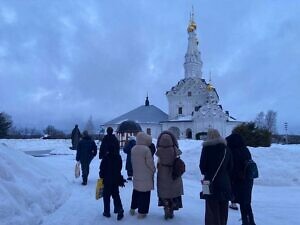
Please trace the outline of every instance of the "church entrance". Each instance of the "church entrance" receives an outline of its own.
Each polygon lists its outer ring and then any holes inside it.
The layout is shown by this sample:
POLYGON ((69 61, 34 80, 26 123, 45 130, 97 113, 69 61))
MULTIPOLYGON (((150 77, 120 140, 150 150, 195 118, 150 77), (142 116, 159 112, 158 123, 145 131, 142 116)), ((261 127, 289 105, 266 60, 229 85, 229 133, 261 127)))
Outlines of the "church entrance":
POLYGON ((186 131, 186 138, 188 139, 192 139, 192 131, 189 127, 186 131))

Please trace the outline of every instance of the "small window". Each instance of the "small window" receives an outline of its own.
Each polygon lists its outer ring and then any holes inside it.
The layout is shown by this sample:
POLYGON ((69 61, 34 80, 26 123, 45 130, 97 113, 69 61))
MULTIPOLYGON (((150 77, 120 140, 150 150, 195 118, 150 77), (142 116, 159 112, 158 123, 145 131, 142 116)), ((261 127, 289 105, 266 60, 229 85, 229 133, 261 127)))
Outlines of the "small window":
POLYGON ((178 110, 178 114, 180 114, 181 116, 182 112, 182 107, 179 107, 178 110))
POLYGON ((147 128, 146 133, 149 135, 151 135, 151 128, 147 128))
POLYGON ((188 94, 188 96, 192 96, 192 92, 189 91, 188 94))

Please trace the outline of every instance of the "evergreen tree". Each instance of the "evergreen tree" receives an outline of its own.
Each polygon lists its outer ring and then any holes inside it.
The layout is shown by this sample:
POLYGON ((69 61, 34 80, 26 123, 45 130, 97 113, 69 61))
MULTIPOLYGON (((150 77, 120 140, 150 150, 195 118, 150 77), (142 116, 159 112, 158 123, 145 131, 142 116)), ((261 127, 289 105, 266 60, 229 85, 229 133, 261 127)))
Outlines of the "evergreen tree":
POLYGON ((90 135, 91 135, 95 134, 95 130, 92 118, 92 116, 90 116, 86 124, 85 129, 86 130, 87 130, 90 135))
POLYGON ((7 114, 3 112, 0 112, 0 138, 3 138, 7 136, 9 129, 12 125, 12 121, 10 116, 7 114))

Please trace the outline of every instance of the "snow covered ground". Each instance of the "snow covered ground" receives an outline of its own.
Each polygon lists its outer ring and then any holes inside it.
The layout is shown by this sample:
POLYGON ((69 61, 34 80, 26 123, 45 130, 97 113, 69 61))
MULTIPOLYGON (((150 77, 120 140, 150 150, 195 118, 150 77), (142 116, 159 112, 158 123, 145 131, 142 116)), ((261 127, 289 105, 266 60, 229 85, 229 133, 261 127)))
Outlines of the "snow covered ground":
MULTIPOLYGON (((0 140, 0 225, 34 225, 38 224, 47 225, 60 225, 69 224, 76 225, 99 224, 103 225, 116 224, 132 225, 137 223, 146 225, 170 223, 170 221, 164 221, 162 208, 157 208, 157 200, 156 191, 152 191, 150 213, 146 219, 140 220, 128 214, 132 189, 132 183, 128 183, 125 188, 120 189, 122 199, 126 217, 121 221, 117 221, 115 217, 107 219, 102 216, 103 208, 102 200, 95 201, 95 187, 98 176, 99 160, 96 158, 92 160, 88 185, 82 187, 80 178, 76 180, 74 176, 75 152, 69 150, 70 140, 0 140), (33 157, 24 153, 24 151, 35 150, 48 150, 51 149, 54 154, 43 157, 33 157)), ((251 148, 252 155, 259 167, 260 178, 255 181, 253 196, 253 207, 257 225, 278 225, 299 224, 300 218, 300 162, 300 145, 273 145, 269 148, 251 148)), ((191 224, 204 224, 204 201, 199 199, 200 183, 201 176, 198 167, 201 150, 201 141, 180 140, 179 144, 182 149, 187 171, 184 175, 184 182, 185 194, 183 200, 184 208, 175 214, 172 224, 176 225, 191 224)), ((229 225, 241 225, 240 214, 236 211, 229 211, 229 225)))

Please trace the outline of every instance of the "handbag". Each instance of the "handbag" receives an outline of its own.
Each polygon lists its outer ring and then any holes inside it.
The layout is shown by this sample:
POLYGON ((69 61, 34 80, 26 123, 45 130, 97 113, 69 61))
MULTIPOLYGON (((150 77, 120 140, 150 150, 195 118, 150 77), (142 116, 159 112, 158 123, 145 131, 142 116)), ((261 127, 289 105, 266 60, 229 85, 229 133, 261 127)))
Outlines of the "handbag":
POLYGON ((104 186, 103 179, 101 178, 97 180, 96 189, 96 196, 95 194, 96 200, 97 200, 103 197, 103 192, 104 186))
POLYGON ((221 162, 211 181, 207 180, 202 180, 202 193, 201 191, 200 196, 201 198, 201 192, 202 194, 203 195, 209 195, 213 194, 212 186, 211 186, 214 180, 222 165, 224 161, 226 154, 226 149, 227 151, 226 147, 225 150, 223 158, 221 162))
POLYGON ((75 166, 75 178, 78 178, 80 175, 80 162, 77 162, 75 166))

